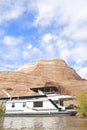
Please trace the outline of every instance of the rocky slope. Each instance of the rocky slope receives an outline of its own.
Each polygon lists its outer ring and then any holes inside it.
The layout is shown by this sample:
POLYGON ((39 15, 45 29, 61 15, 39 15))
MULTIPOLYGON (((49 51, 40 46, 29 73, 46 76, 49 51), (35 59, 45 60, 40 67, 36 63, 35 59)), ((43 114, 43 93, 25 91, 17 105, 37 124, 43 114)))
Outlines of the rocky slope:
POLYGON ((69 67, 64 60, 60 59, 53 59, 49 60, 39 60, 34 64, 27 64, 18 69, 17 71, 13 72, 8 71, 2 72, 0 72, 0 97, 6 96, 2 91, 2 89, 4 89, 11 94, 11 96, 25 95, 29 95, 36 94, 29 89, 32 87, 36 87, 51 86, 49 85, 54 86, 54 85, 59 89, 60 93, 66 94, 75 95, 82 90, 85 90, 87 93, 87 80, 83 80, 76 72, 73 68, 69 67))
POLYGON ((29 64, 25 65, 18 69, 18 72, 23 72, 30 75, 35 76, 39 76, 44 77, 48 79, 56 81, 63 80, 72 80, 70 79, 75 80, 73 79, 77 80, 81 80, 81 78, 75 71, 75 70, 70 67, 66 64, 64 60, 58 59, 53 59, 49 60, 39 60, 34 64, 29 64))

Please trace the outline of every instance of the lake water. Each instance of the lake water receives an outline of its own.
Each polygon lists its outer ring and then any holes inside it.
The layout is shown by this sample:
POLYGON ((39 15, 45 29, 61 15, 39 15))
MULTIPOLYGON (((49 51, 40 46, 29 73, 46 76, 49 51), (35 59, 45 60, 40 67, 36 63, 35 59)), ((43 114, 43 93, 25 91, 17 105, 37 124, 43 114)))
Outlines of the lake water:
POLYGON ((87 119, 81 119, 77 117, 73 116, 75 117, 70 116, 72 117, 67 116, 65 117, 66 116, 63 116, 59 117, 0 117, 0 130, 87 130, 87 119))

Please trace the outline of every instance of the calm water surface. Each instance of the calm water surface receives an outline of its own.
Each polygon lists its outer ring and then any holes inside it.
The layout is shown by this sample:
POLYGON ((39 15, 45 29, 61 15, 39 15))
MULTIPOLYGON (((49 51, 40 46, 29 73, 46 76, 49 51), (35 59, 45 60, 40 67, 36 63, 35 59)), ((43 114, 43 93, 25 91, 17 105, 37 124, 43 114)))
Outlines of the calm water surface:
POLYGON ((0 130, 87 130, 87 119, 81 119, 76 117, 72 117, 66 116, 68 117, 62 116, 60 117, 0 117, 0 130))

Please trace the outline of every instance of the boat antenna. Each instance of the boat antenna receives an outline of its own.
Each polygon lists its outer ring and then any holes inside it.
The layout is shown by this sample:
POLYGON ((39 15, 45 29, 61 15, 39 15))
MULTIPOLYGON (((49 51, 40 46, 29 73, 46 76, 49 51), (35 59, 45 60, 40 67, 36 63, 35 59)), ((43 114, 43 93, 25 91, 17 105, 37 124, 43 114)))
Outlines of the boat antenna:
POLYGON ((7 90, 2 89, 2 91, 6 96, 11 98, 11 95, 7 92, 5 91, 7 90))

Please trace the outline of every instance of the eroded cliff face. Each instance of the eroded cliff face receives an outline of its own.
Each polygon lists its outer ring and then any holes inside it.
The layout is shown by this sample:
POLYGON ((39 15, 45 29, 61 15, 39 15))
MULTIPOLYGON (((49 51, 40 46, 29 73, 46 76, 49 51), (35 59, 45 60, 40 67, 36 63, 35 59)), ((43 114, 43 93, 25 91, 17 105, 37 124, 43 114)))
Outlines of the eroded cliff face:
POLYGON ((39 60, 34 64, 27 64, 18 69, 17 71, 13 72, 10 71, 0 72, 0 97, 7 96, 1 91, 4 89, 12 95, 10 96, 28 95, 36 94, 29 89, 32 87, 36 87, 51 86, 55 86, 59 89, 60 93, 66 94, 75 95, 79 92, 83 90, 87 91, 87 80, 83 80, 76 72, 73 68, 69 67, 64 60, 60 59, 53 59, 49 60, 39 60))
POLYGON ((31 95, 36 93, 33 93, 30 89, 31 87, 36 86, 44 86, 45 80, 40 77, 34 76, 29 75, 21 72, 14 72, 6 71, 4 72, 0 72, 0 97, 6 96, 2 91, 3 89, 7 91, 11 96, 26 95, 31 95))
POLYGON ((53 81, 66 80, 81 80, 81 78, 75 71, 75 70, 70 67, 66 64, 64 60, 58 59, 52 59, 50 60, 39 60, 34 64, 29 64, 25 65, 18 69, 18 72, 23 72, 33 76, 39 76, 44 77, 48 79, 55 80, 53 81))

